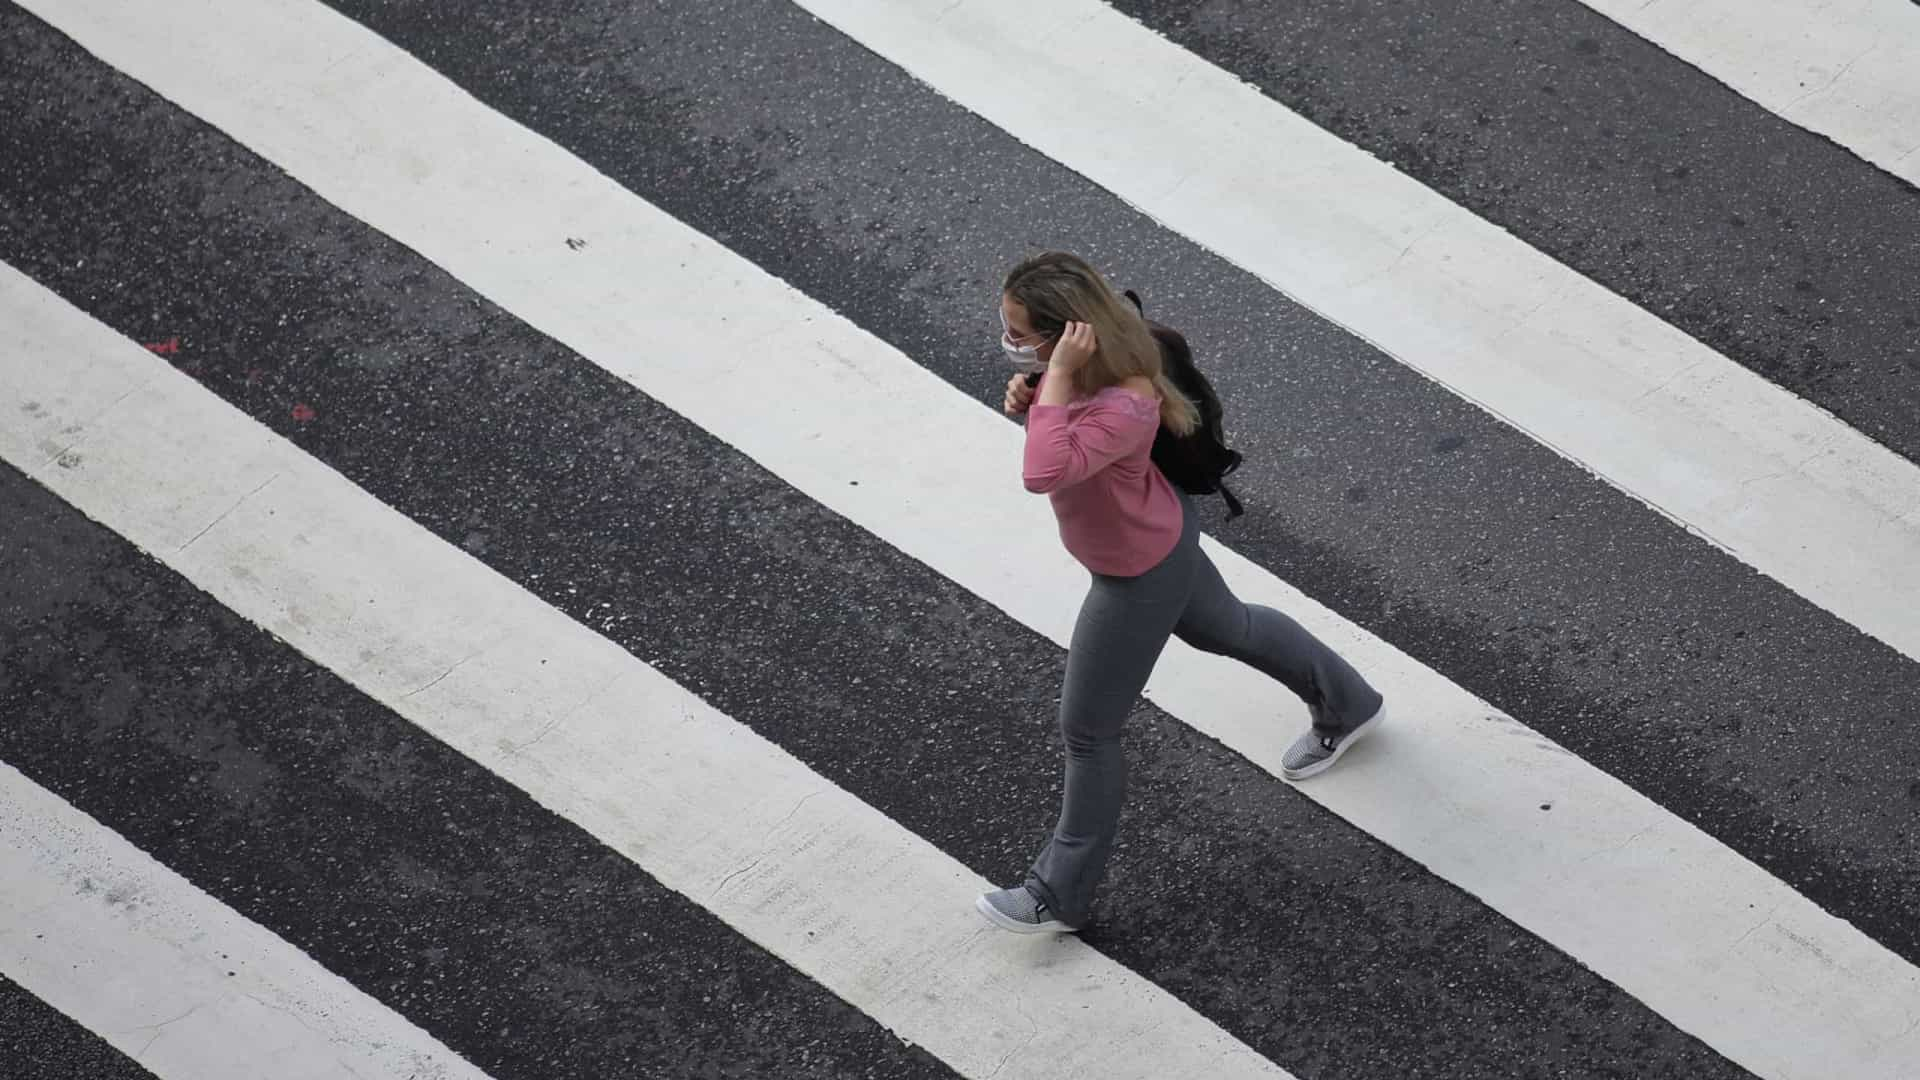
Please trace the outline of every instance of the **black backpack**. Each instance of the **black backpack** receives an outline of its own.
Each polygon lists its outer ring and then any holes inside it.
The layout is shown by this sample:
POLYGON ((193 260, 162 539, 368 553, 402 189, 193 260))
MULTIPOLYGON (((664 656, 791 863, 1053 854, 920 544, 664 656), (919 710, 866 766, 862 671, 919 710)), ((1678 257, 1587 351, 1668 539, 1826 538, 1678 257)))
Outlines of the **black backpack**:
POLYGON ((1220 494, 1228 507, 1230 519, 1243 513, 1242 505, 1223 480, 1241 465, 1242 455, 1224 444, 1223 407, 1209 382, 1195 365, 1187 342, 1179 332, 1145 317, 1141 298, 1130 288, 1123 294, 1135 304, 1161 349, 1165 374, 1198 409, 1201 425, 1187 436, 1179 436, 1162 426, 1156 435, 1150 459, 1174 485, 1194 495, 1220 494))

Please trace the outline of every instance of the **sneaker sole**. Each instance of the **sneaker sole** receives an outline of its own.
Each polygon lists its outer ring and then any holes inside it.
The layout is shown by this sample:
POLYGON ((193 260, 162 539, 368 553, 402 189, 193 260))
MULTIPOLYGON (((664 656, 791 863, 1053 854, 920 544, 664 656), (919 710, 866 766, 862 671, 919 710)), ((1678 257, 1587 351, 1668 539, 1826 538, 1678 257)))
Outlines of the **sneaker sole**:
POLYGON ((1029 934, 1053 932, 1074 932, 1075 928, 1053 919, 1039 925, 1022 923, 1007 916, 991 905, 984 896, 976 898, 976 909, 992 924, 1002 929, 1017 933, 1029 934))
POLYGON ((1386 707, 1384 701, 1381 708, 1346 737, 1327 758, 1298 770, 1282 767, 1282 775, 1291 781, 1309 778, 1329 769, 1354 745, 1376 728, 1385 717, 1386 707))

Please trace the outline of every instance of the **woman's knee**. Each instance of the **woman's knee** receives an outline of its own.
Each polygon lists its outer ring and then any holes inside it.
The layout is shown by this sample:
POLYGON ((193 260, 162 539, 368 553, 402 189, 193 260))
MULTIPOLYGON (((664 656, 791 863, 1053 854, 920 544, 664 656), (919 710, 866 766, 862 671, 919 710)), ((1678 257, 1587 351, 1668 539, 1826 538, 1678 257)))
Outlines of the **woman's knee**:
POLYGON ((1178 626, 1175 631, 1176 636, 1191 647, 1210 654, 1237 657, 1246 652, 1251 635, 1251 620, 1249 611, 1243 606, 1238 611, 1201 621, 1197 620, 1178 626))
POLYGON ((1063 737, 1066 748, 1069 754, 1076 757, 1089 757, 1096 756, 1120 744, 1120 734, 1117 730, 1113 731, 1092 730, 1071 726, 1063 726, 1063 737))
POLYGON ((1125 720, 1130 704, 1110 704, 1106 707, 1097 709, 1081 708, 1063 709, 1060 719, 1060 729, 1068 752, 1076 756, 1085 756, 1099 753, 1120 744, 1125 720))
POLYGON ((1205 653, 1220 655, 1226 653, 1226 644, 1218 636, 1193 629, 1183 627, 1175 630, 1175 636, 1189 646, 1205 653))

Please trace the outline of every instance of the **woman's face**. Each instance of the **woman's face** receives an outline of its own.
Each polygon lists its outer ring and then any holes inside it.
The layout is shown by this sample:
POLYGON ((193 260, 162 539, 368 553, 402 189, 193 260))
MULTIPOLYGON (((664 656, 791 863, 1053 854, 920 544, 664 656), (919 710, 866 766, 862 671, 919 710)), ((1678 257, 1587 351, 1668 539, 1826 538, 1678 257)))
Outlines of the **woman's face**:
POLYGON ((1010 342, 1017 347, 1035 347, 1039 358, 1043 363, 1050 359, 1054 343, 1051 336, 1039 334, 1033 330, 1025 305, 1003 293, 1001 300, 1001 313, 1010 342))

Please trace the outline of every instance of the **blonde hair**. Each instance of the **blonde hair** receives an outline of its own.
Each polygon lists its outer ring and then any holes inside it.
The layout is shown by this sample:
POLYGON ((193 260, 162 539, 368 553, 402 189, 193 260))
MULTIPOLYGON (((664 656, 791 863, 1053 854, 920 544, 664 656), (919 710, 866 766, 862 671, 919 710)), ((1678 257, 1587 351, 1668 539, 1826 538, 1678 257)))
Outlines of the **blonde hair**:
POLYGON ((1121 298, 1092 266, 1077 256, 1063 252, 1047 252, 1021 262, 1006 276, 1003 292, 1026 308, 1033 331, 1057 338, 1070 320, 1090 324, 1098 341, 1095 354, 1074 374, 1075 389, 1087 395, 1135 376, 1150 377, 1161 399, 1161 423, 1177 435, 1188 435, 1200 425, 1198 410, 1164 372, 1160 347, 1137 309, 1121 298))

